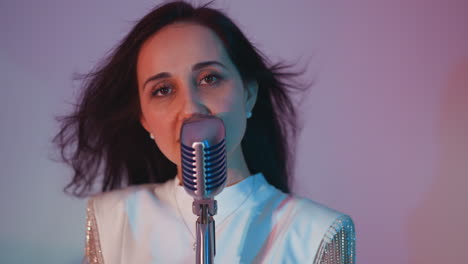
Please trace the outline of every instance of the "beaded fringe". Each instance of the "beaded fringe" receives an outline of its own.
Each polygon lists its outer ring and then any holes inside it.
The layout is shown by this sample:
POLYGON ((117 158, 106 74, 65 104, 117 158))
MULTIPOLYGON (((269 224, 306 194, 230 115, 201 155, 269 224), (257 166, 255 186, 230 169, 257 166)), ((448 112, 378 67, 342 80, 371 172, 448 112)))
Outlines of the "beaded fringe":
POLYGON ((314 264, 355 264, 355 234, 354 225, 351 218, 345 215, 335 220, 335 222, 329 227, 322 240, 314 262, 314 264))
POLYGON ((86 240, 85 255, 87 258, 89 264, 103 264, 103 258, 101 249, 100 244, 99 235, 97 226, 94 211, 94 205, 92 197, 88 202, 87 209, 87 217, 86 236, 86 240))

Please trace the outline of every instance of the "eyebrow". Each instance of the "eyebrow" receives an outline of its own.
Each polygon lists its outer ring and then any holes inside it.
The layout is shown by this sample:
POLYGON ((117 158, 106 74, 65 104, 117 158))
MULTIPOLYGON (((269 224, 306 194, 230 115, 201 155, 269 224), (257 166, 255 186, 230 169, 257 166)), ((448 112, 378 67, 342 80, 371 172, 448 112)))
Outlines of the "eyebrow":
POLYGON ((221 62, 215 61, 207 61, 205 62, 201 62, 196 64, 192 67, 192 71, 196 71, 208 66, 213 65, 217 65, 223 68, 227 69, 227 67, 223 64, 221 62))
MULTIPOLYGON (((221 62, 215 61, 206 61, 204 62, 196 63, 196 64, 192 66, 192 71, 196 71, 208 66, 213 65, 217 65, 225 69, 227 69, 227 67, 223 64, 221 62)), ((147 84, 147 83, 160 79, 167 78, 171 77, 171 74, 167 72, 162 72, 148 78, 143 85, 143 88, 144 90, 147 84)))

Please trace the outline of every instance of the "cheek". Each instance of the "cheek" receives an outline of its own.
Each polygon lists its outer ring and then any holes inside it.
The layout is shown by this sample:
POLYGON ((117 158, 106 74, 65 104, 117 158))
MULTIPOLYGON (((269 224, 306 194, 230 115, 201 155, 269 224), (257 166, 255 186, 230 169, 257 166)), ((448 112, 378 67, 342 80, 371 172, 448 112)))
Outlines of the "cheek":
POLYGON ((173 110, 171 105, 166 104, 158 103, 153 100, 147 100, 143 106, 142 104, 142 112, 145 119, 147 123, 148 129, 156 135, 156 133, 160 137, 165 134, 173 128, 175 122, 173 121, 175 118, 173 114, 173 110))
POLYGON ((175 133, 174 135, 173 129, 166 129, 166 127, 161 127, 161 129, 155 130, 154 136, 156 140, 154 140, 156 145, 166 158, 167 158, 172 162, 178 165, 180 164, 179 150, 179 146, 176 140, 175 133))
POLYGON ((178 152, 176 141, 177 140, 176 129, 176 124, 175 119, 167 115, 153 109, 149 108, 144 113, 145 119, 147 123, 147 127, 154 136, 154 141, 157 146, 160 150, 168 159, 174 163, 178 164, 177 162, 179 159, 177 154, 178 152))
POLYGON ((237 148, 240 144, 245 132, 246 126, 246 122, 244 106, 241 95, 240 97, 238 94, 235 100, 228 100, 224 101, 224 111, 218 115, 223 121, 226 129, 226 134, 227 152, 230 153, 237 148))
POLYGON ((235 149, 237 149, 241 142, 245 132, 246 125, 245 121, 240 119, 236 117, 229 116, 225 118, 222 119, 225 123, 226 133, 226 143, 227 151, 228 153, 232 153, 235 149))

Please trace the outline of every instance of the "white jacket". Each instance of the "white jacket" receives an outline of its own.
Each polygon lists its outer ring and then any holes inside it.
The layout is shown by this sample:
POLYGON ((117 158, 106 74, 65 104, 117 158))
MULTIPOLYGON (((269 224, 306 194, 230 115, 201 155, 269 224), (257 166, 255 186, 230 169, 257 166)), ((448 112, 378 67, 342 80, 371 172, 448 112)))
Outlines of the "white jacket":
MULTIPOLYGON (((227 187, 215 198, 218 202, 218 214, 214 217, 216 222, 216 250, 215 263, 355 263, 355 239, 354 226, 350 217, 316 203, 310 200, 285 194, 268 184, 262 174, 256 174, 235 185, 227 187)), ((128 187, 124 189, 100 194, 91 198, 88 203, 87 214, 86 256, 89 263, 123 264, 170 263, 195 263, 194 239, 196 217, 192 212, 192 199, 179 184, 178 178, 162 184, 150 184, 128 187)))

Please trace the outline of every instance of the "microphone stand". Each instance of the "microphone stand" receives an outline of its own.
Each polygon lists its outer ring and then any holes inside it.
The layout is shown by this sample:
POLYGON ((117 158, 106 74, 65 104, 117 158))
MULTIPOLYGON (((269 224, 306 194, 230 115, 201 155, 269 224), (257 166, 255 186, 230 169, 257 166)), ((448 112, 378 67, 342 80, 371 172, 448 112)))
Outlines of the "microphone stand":
POLYGON ((226 183, 227 175, 225 134, 225 128, 222 119, 211 115, 201 115, 199 114, 185 120, 182 126, 180 134, 181 142, 181 159, 182 175, 184 188, 194 199, 192 206, 193 213, 198 216, 196 223, 196 264, 213 264, 216 252, 215 239, 215 222, 213 217, 217 212, 217 202, 213 198, 222 191, 226 183))
POLYGON ((192 209, 194 214, 198 216, 196 223, 196 264, 213 264, 214 257, 216 253, 215 236, 215 222, 213 217, 217 212, 217 204, 216 200, 212 199, 205 199, 201 200, 195 199, 192 205, 192 209))

